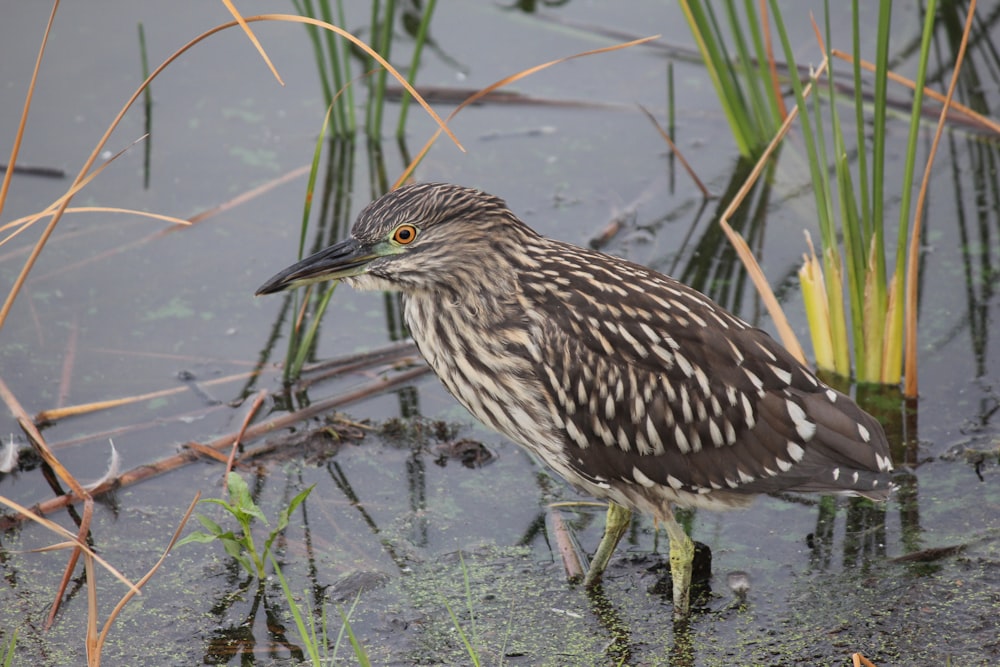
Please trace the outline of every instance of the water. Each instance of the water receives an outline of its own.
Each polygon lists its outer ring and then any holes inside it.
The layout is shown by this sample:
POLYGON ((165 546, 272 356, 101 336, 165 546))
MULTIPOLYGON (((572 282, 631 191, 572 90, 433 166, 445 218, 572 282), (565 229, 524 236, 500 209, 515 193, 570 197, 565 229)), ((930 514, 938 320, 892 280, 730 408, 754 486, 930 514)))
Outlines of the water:
MULTIPOLYGON (((994 143, 955 125, 936 160, 926 221, 920 320, 921 396, 916 414, 895 434, 904 490, 878 517, 846 504, 831 507, 763 497, 747 512, 694 515, 693 536, 713 549, 712 593, 686 633, 672 631, 669 600, 656 592, 653 568, 667 548, 646 518, 636 522, 609 573, 604 597, 595 599, 565 583, 549 502, 583 499, 507 441, 475 424, 430 374, 341 408, 349 418, 376 426, 360 441, 285 444, 242 470, 269 518, 309 483, 317 486, 280 545, 285 575, 311 605, 327 596, 348 607, 363 587, 351 625, 378 664, 459 664, 469 661, 445 602, 476 641, 485 664, 694 664, 843 664, 858 649, 880 664, 996 663, 998 456, 965 453, 997 448, 998 356, 991 333, 997 299, 998 230, 994 143), (483 442, 496 456, 491 464, 468 468, 440 448, 461 437, 483 442), (742 608, 725 583, 728 572, 747 571, 752 585, 742 608), (917 563, 892 560, 915 551, 957 545, 965 548, 917 563), (387 436, 380 426, 399 416, 405 429, 387 436)), ((282 297, 253 300, 253 289, 296 256, 305 177, 294 172, 309 163, 324 110, 310 48, 300 26, 254 24, 287 85, 279 87, 238 30, 217 35, 175 63, 154 83, 148 185, 143 144, 134 146, 77 196, 73 205, 135 208, 186 218, 225 206, 187 229, 113 214, 74 213, 60 222, 0 333, 0 375, 28 412, 173 389, 175 393, 55 422, 43 432, 66 467, 85 482, 103 474, 112 438, 127 470, 169 457, 188 441, 206 442, 238 429, 257 390, 279 391, 288 315, 282 297), (245 202, 241 194, 280 181, 245 202)), ((732 270, 712 243, 714 202, 706 207, 635 104, 665 118, 667 54, 658 48, 638 48, 566 63, 515 84, 516 91, 556 104, 472 106, 451 125, 469 152, 440 140, 417 172, 418 178, 474 184, 504 197, 524 220, 545 234, 585 244, 599 237, 615 217, 624 223, 602 248, 691 280, 732 270)), ((19 161, 75 172, 141 78, 135 25, 143 21, 153 66, 188 39, 228 17, 222 6, 203 2, 178 13, 162 3, 106 3, 104 7, 60 6, 19 161)), ((269 581, 263 599, 216 544, 177 548, 110 632, 106 664, 292 663, 297 638, 277 581, 269 581)), ((520 69, 611 42, 576 24, 607 26, 636 37, 659 32, 671 46, 692 43, 677 7, 652 3, 577 3, 532 14, 487 3, 440 3, 422 84, 476 89, 520 69)), ((18 663, 82 664, 85 590, 74 582, 53 630, 41 630, 67 556, 28 551, 61 540, 35 524, 5 535, 2 635, 19 628, 18 663)), ((205 460, 119 490, 96 505, 92 535, 102 555, 135 580, 154 564, 196 491, 219 498, 222 466, 205 460)), ((797 332, 807 338, 795 273, 816 215, 794 137, 780 157, 754 247, 797 332)), ((703 67, 679 57, 674 60, 678 145, 713 192, 725 191, 738 167, 736 153, 703 67)), ((394 301, 340 289, 324 322, 314 357, 327 360, 392 342, 394 301)), ((47 9, 23 2, 0 23, 0 136, 12 139, 47 9)), ((364 139, 338 153, 330 178, 353 189, 341 205, 347 221, 378 192, 364 139)), ((972 102, 989 115, 999 96, 989 49, 997 8, 980 6, 981 26, 969 58, 980 78, 972 102)), ((2 222, 39 210, 64 192, 70 181, 16 175, 2 222)), ((700 286, 762 328, 772 327, 748 284, 707 280, 700 286)), ((36 466, 0 479, 0 494, 29 506, 53 496, 36 466)), ((0 248, 0 279, 11 285, 41 229, 38 225, 0 248)), ((910 74, 919 15, 899 7, 895 70, 910 74)), ((561 510, 585 550, 596 547, 603 519, 600 509, 561 510)), ((301 400, 316 402, 371 383, 364 370, 313 385, 301 400)), ((129 113, 106 147, 116 153, 146 132, 139 109, 129 113)), ((415 154, 434 127, 415 107, 407 136, 408 153, 415 154)), ((101 618, 125 590, 102 571, 98 576, 101 618)), ((382 143, 385 173, 391 181, 407 162, 393 139, 382 143)), ((803 16, 798 18, 800 62, 818 62, 803 16)), ((890 125, 895 146, 905 138, 906 119, 890 125)), ((1 433, 22 437, 17 423, 6 416, 1 433)), ((279 11, 268 3, 248 3, 241 12, 279 11)), ((326 603, 331 633, 341 626, 336 609, 326 603)), ((394 127, 395 105, 388 106, 386 128, 394 127)), ((363 11, 348 26, 367 25, 363 11)), ((72 527, 64 511, 52 519, 72 527)))

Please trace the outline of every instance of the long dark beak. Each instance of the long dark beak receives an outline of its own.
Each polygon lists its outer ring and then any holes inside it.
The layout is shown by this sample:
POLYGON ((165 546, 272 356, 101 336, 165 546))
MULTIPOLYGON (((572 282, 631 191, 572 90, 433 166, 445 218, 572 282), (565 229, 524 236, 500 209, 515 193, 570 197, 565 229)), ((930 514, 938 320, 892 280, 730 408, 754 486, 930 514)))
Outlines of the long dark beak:
POLYGON ((256 292, 257 296, 279 292, 291 288, 311 283, 345 278, 363 273, 368 263, 379 256, 371 248, 363 245, 353 238, 348 238, 292 265, 278 273, 263 284, 256 292))

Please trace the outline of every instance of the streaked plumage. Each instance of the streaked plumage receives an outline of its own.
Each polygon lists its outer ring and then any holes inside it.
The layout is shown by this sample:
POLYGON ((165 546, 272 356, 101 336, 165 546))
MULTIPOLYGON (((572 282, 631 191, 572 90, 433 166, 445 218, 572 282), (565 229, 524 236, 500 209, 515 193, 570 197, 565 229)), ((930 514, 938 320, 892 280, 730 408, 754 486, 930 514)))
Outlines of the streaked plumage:
POLYGON ((349 239, 279 273, 258 291, 266 293, 309 282, 339 277, 360 289, 402 289, 406 321, 422 354, 451 393, 479 419, 532 451, 567 480, 594 495, 672 522, 671 503, 716 509, 744 505, 755 494, 778 491, 847 492, 884 500, 890 491, 888 446, 880 424, 844 395, 823 384, 767 334, 746 324, 700 293, 662 274, 625 260, 540 236, 520 221, 499 198, 473 189, 430 183, 403 187, 370 204, 360 215, 349 239), (415 237, 396 242, 392 234, 411 225, 415 237))

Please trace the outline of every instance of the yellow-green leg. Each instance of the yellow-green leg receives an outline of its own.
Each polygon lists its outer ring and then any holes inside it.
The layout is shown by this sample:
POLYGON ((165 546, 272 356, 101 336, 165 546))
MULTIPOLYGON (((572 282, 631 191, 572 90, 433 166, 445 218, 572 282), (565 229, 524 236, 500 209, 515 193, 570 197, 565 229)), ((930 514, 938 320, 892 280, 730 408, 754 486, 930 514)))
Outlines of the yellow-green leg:
POLYGON ((671 508, 663 522, 665 526, 669 541, 669 556, 673 589, 674 619, 682 619, 687 617, 689 610, 689 600, 693 561, 695 550, 694 543, 676 520, 671 508))
POLYGON ((585 586, 590 587, 600 583, 604 571, 617 545, 630 524, 632 511, 613 502, 609 502, 604 535, 592 559, 584 581, 585 586))

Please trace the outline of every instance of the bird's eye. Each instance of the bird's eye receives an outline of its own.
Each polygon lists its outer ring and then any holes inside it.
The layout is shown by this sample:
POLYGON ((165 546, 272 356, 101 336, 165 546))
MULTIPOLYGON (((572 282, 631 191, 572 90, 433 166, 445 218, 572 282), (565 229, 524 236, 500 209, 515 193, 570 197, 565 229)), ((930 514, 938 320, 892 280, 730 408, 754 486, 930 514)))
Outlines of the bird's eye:
POLYGON ((417 237, 417 228, 410 224, 402 224, 393 231, 392 240, 402 245, 410 244, 417 237))

